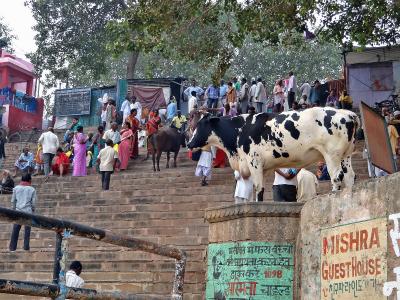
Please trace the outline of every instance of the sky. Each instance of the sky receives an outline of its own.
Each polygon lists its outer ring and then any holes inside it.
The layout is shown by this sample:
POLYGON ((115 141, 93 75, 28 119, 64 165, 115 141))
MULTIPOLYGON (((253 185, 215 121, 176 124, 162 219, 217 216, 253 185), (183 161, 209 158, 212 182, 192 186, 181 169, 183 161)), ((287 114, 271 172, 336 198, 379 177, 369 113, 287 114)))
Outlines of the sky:
POLYGON ((5 23, 12 29, 13 33, 17 38, 12 45, 15 50, 15 54, 20 57, 24 59, 26 53, 33 52, 36 48, 34 38, 35 33, 32 28, 35 23, 29 8, 24 6, 24 0, 0 0, 0 17, 2 17, 5 23))

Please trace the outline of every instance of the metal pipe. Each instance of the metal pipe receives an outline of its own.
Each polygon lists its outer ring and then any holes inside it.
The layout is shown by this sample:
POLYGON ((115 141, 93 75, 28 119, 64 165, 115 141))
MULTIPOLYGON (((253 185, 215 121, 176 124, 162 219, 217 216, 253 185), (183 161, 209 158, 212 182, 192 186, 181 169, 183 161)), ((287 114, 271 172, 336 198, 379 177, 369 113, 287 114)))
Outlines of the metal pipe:
POLYGON ((138 250, 163 256, 174 258, 176 263, 172 295, 170 296, 174 299, 179 300, 183 299, 183 288, 186 259, 186 253, 179 249, 129 237, 115 234, 110 231, 96 228, 76 223, 66 220, 61 220, 38 215, 31 214, 23 212, 0 207, 0 220, 8 221, 9 222, 54 231, 58 233, 63 231, 68 233, 74 235, 111 244, 129 248, 134 250, 138 250))
POLYGON ((113 232, 96 228, 65 220, 61 220, 38 215, 31 214, 0 207, 0 220, 8 221, 14 223, 22 225, 27 225, 33 227, 40 228, 57 232, 61 232, 65 229, 70 230, 72 235, 78 236, 111 244, 129 248, 135 250, 139 250, 147 252, 180 260, 184 257, 185 253, 181 249, 161 245, 151 242, 125 236, 114 234, 113 232))
MULTIPOLYGON (((0 279, 0 293, 34 296, 53 298, 53 299, 60 295, 60 290, 58 286, 53 284, 45 284, 21 281, 0 279)), ((157 295, 134 295, 118 292, 106 292, 90 289, 68 288, 68 291, 66 295, 68 299, 76 299, 83 300, 87 299, 94 300, 143 300, 147 299, 162 300, 172 299, 168 297, 157 295)))
POLYGON ((56 233, 56 237, 55 252, 53 270, 53 284, 58 284, 59 280, 60 265, 60 261, 62 256, 61 251, 62 236, 60 233, 56 233))

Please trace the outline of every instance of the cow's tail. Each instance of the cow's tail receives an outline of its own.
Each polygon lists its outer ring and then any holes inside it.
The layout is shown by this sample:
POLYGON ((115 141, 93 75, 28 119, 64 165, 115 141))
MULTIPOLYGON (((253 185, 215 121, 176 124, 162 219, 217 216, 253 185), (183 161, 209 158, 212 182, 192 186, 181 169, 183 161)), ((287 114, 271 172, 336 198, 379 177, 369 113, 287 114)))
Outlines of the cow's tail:
POLYGON ((353 140, 354 145, 357 139, 357 134, 359 127, 360 129, 360 125, 361 125, 359 116, 355 113, 354 113, 353 117, 354 125, 353 140))

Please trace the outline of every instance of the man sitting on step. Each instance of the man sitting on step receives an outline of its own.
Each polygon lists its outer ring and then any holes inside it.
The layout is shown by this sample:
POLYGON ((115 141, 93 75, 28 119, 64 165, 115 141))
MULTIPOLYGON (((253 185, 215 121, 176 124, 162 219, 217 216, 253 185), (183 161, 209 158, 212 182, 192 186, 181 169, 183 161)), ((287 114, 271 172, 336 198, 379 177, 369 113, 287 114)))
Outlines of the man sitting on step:
POLYGON ((82 288, 84 284, 84 280, 79 276, 81 274, 82 270, 82 264, 78 261, 73 261, 70 266, 70 270, 66 273, 66 285, 67 287, 78 288, 82 288))
POLYGON ((34 166, 34 157, 33 153, 30 152, 28 147, 25 147, 19 157, 15 163, 15 169, 13 177, 16 177, 19 170, 22 173, 32 173, 34 166))

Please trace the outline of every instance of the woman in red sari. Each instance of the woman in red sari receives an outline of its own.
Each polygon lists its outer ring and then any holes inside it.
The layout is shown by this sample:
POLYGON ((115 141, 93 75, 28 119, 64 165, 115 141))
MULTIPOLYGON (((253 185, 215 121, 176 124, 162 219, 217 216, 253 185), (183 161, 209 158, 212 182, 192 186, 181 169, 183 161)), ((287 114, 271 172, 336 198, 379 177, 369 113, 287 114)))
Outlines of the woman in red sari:
POLYGON ((132 134, 133 132, 133 144, 131 156, 132 159, 136 159, 137 158, 139 154, 138 143, 138 132, 140 128, 140 123, 137 117, 137 110, 132 108, 131 113, 126 119, 126 121, 130 123, 132 134))
POLYGON ((123 125, 121 132, 120 130, 121 138, 121 143, 119 144, 118 153, 119 158, 120 162, 119 167, 120 170, 126 170, 128 165, 130 155, 132 151, 133 132, 132 134, 130 123, 126 121, 123 125))
POLYGON ((58 148, 56 153, 55 162, 52 166, 52 169, 53 173, 58 175, 61 177, 64 175, 68 174, 70 161, 69 162, 69 157, 63 152, 62 148, 58 148))

